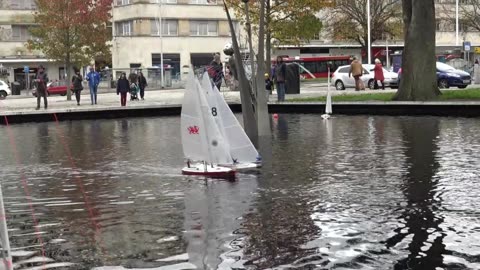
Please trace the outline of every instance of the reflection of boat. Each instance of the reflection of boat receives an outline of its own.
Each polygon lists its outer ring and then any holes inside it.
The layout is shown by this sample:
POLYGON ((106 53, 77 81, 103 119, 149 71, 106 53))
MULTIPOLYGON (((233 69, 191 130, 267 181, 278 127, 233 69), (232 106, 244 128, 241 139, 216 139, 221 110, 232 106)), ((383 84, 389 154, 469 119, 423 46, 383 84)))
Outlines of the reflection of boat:
POLYGON ((217 164, 228 164, 233 162, 227 150, 225 142, 212 114, 204 93, 198 79, 193 76, 193 72, 191 72, 186 88, 182 105, 181 122, 181 134, 183 150, 186 158, 189 160, 186 167, 182 169, 182 173, 188 175, 199 175, 217 177, 230 177, 235 175, 235 170, 228 168, 214 165, 217 164), (202 161, 191 166, 190 160, 202 161))
POLYGON ((217 88, 211 82, 208 73, 204 73, 201 82, 202 89, 205 94, 208 103, 210 107, 209 110, 215 121, 224 139, 226 148, 231 157, 232 163, 221 163, 221 166, 234 168, 237 170, 246 170, 261 167, 261 160, 258 152, 244 130, 225 100, 222 96, 217 88))
POLYGON ((200 182, 190 182, 185 191, 185 202, 184 231, 183 240, 186 244, 185 257, 188 257, 188 263, 195 265, 199 269, 246 269, 243 265, 244 251, 243 249, 245 236, 242 232, 242 226, 243 220, 241 217, 245 215, 250 207, 252 201, 255 197, 254 193, 257 188, 257 181, 254 176, 243 175, 246 177, 245 181, 232 182, 218 181, 208 182, 206 185, 200 182))

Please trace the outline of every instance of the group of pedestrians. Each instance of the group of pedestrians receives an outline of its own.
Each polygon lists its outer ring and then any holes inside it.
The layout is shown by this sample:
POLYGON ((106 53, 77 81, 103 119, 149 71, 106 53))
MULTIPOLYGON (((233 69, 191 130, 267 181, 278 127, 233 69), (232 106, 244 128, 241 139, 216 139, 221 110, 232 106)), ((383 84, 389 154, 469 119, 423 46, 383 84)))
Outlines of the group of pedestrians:
POLYGON ((130 93, 131 100, 138 100, 137 95, 137 90, 139 91, 141 100, 144 100, 145 89, 148 85, 145 77, 141 71, 137 74, 134 72, 131 73, 127 80, 126 73, 122 73, 120 77, 117 82, 117 95, 120 95, 120 100, 121 106, 126 106, 127 94, 130 93))
MULTIPOLYGON (((97 98, 98 88, 100 81, 100 74, 91 66, 85 77, 82 77, 79 68, 74 67, 74 74, 71 81, 72 82, 71 89, 73 91, 78 106, 80 106, 81 98, 81 93, 84 89, 83 82, 87 80, 90 93, 91 105, 97 105, 97 98)), ((125 73, 123 73, 117 83, 117 95, 121 95, 121 106, 126 106, 126 95, 130 92, 133 100, 133 91, 138 88, 142 100, 144 100, 145 90, 147 86, 147 81, 142 72, 139 72, 139 74, 133 73, 129 75, 130 80, 127 79, 125 73)), ((38 69, 33 81, 36 87, 37 99, 37 105, 36 110, 40 109, 41 101, 42 97, 44 101, 44 108, 48 109, 48 102, 47 98, 48 94, 48 89, 47 84, 49 81, 48 75, 43 65, 39 65, 38 69)))
MULTIPOLYGON (((272 68, 271 73, 271 77, 269 73, 265 73, 265 87, 267 91, 267 95, 271 94, 273 90, 275 84, 277 90, 278 102, 285 101, 287 67, 282 58, 284 57, 278 56, 275 64, 272 68)), ((220 53, 214 53, 212 62, 207 66, 206 70, 209 76, 213 86, 215 86, 219 91, 221 88, 222 80, 225 80, 225 77, 223 69, 223 65, 221 61, 221 57, 220 53)))
MULTIPOLYGON (((349 78, 353 75, 355 82, 355 90, 358 91, 365 90, 365 86, 364 83, 361 78, 364 73, 363 67, 361 62, 355 57, 353 57, 350 65, 349 78)), ((382 63, 379 59, 375 59, 375 65, 373 70, 374 72, 374 88, 375 90, 379 89, 378 81, 379 83, 380 81, 382 90, 385 90, 383 67, 382 63)))

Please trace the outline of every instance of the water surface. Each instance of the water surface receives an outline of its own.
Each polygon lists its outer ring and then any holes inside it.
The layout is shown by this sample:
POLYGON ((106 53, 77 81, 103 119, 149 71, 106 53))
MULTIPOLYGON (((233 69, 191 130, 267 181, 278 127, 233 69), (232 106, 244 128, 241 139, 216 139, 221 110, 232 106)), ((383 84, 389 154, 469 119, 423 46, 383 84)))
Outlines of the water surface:
POLYGON ((478 188, 480 172, 480 119, 420 117, 339 116, 324 122, 318 115, 280 115, 272 121, 273 135, 270 152, 264 155, 265 167, 257 174, 240 174, 235 182, 214 181, 182 176, 183 159, 178 117, 85 121, 15 125, 10 128, 15 141, 9 139, 6 126, 0 129, 0 147, 1 176, 6 206, 10 237, 18 269, 149 269, 468 269, 480 269, 480 192, 478 188))

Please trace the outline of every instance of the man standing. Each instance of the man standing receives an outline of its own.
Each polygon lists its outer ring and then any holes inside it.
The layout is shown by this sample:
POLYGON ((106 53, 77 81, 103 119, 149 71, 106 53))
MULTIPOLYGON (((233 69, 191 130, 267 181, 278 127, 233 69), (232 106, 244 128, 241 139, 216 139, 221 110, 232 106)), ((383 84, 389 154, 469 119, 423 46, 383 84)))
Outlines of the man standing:
POLYGON ((98 86, 100 81, 100 77, 99 73, 96 72, 93 67, 90 67, 90 72, 87 74, 86 79, 88 82, 90 91, 91 99, 91 104, 97 104, 97 94, 98 86))
POLYGON ((283 59, 281 56, 277 56, 276 65, 275 64, 274 75, 274 79, 276 83, 277 91, 277 98, 278 102, 285 101, 285 96, 286 88, 285 90, 286 74, 286 65, 283 61, 283 59))
POLYGON ((363 86, 362 87, 363 82, 361 81, 361 77, 363 73, 363 69, 362 64, 358 61, 356 57, 353 57, 352 60, 353 60, 350 66, 349 78, 352 74, 355 80, 355 90, 357 91, 361 90, 365 90, 363 86))
POLYGON ((221 58, 220 53, 216 53, 215 52, 213 61, 211 62, 209 67, 208 68, 208 73, 212 80, 214 85, 216 86, 218 90, 220 90, 222 82, 223 77, 224 79, 223 65, 221 61, 221 58))
POLYGON ((143 101, 144 99, 144 92, 147 85, 148 85, 146 79, 143 74, 142 72, 139 72, 138 82, 140 90, 140 96, 143 101))
POLYGON ((49 79, 48 78, 47 74, 44 69, 43 65, 38 66, 38 71, 36 75, 35 81, 37 85, 37 105, 36 110, 40 110, 40 103, 42 95, 44 99, 44 107, 46 110, 48 106, 47 95, 47 87, 46 85, 49 79))

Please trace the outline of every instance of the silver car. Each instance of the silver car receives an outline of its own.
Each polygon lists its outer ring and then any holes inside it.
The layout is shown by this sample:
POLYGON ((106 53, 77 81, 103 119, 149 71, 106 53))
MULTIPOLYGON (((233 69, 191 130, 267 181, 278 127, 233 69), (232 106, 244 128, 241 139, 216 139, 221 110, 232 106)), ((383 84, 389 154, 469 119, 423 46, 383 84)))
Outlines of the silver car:
MULTIPOLYGON (((331 83, 337 90, 344 90, 347 88, 355 88, 355 82, 353 76, 349 77, 350 68, 349 64, 345 66, 341 66, 333 73, 331 83)), ((361 77, 361 79, 366 86, 371 89, 374 89, 374 72, 373 70, 375 65, 367 64, 363 64, 363 74, 361 77)), ((397 83, 398 75, 383 68, 385 86, 388 86, 392 88, 397 87, 397 83)))
POLYGON ((4 99, 8 96, 12 94, 11 91, 10 86, 6 83, 5 82, 0 80, 0 99, 4 99))

